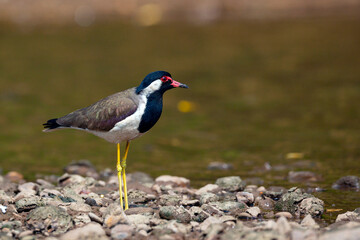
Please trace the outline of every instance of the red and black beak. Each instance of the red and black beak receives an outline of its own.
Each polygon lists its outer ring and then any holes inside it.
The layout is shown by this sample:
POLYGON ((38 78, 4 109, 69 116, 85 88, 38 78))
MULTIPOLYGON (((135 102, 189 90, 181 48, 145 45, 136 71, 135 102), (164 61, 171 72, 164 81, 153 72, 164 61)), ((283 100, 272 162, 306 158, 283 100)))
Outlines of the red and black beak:
POLYGON ((185 84, 183 84, 174 80, 172 80, 171 86, 175 87, 176 89, 177 87, 184 88, 190 88, 185 84))

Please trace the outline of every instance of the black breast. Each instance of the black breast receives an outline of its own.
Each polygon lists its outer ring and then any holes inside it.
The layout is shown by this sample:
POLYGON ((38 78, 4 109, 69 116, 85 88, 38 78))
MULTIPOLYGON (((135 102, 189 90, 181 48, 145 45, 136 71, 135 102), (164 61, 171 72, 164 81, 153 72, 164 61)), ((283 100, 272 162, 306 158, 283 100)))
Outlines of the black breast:
POLYGON ((140 133, 144 133, 151 129, 153 127, 160 117, 162 112, 162 95, 161 93, 157 91, 149 95, 146 106, 145 111, 142 117, 139 125, 138 130, 140 133))

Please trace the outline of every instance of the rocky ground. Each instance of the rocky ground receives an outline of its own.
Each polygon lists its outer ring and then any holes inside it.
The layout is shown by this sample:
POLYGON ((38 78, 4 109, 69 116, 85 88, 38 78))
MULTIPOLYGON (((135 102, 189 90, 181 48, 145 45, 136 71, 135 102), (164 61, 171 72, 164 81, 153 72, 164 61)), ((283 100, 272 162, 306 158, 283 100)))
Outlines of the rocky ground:
MULTIPOLYGON (((360 209, 338 215, 335 223, 328 225, 319 220, 324 212, 324 201, 295 187, 289 189, 249 185, 238 176, 231 176, 217 179, 215 183, 209 184, 198 189, 191 188, 189 180, 181 177, 171 176, 161 176, 155 179, 144 173, 128 174, 128 190, 130 208, 124 212, 120 209, 117 177, 109 169, 98 173, 88 162, 78 162, 65 167, 65 173, 62 177, 49 176, 37 179, 36 182, 25 182, 20 173, 12 172, 0 177, 0 239, 20 239, 24 240, 39 239, 61 239, 65 240, 78 239, 161 239, 165 240, 180 239, 279 239, 330 239, 360 239, 360 209)), ((350 176, 339 180, 333 187, 340 187, 344 185, 359 187, 359 177, 350 176)))

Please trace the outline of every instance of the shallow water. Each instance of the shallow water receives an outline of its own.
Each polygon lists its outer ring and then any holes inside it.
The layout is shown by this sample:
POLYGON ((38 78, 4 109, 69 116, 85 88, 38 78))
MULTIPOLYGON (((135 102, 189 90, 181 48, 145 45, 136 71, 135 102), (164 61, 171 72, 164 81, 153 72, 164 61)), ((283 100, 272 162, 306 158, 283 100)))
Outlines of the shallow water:
POLYGON ((155 70, 167 70, 173 74, 174 79, 189 85, 190 90, 176 89, 165 94, 163 115, 157 125, 147 134, 131 143, 128 161, 128 172, 144 171, 155 177, 162 174, 178 175, 190 178, 195 188, 210 182, 221 176, 238 175, 243 178, 262 177, 265 186, 277 185, 284 186, 319 187, 326 190, 315 194, 325 201, 327 209, 344 209, 338 212, 325 214, 323 218, 332 220, 337 214, 359 207, 360 192, 337 191, 331 189, 331 184, 340 177, 347 175, 359 175, 360 163, 360 109, 358 105, 360 101, 360 21, 351 19, 311 19, 286 21, 222 23, 206 26, 179 25, 175 24, 144 28, 116 23, 105 23, 83 28, 73 26, 25 28, 1 24, 0 32, 0 165, 5 172, 15 170, 24 173, 26 177, 32 179, 37 174, 61 174, 64 166, 73 160, 88 159, 99 169, 107 167, 115 169, 115 146, 89 134, 70 130, 59 131, 46 134, 42 132, 42 123, 50 118, 61 116, 75 109, 86 106, 103 97, 124 89, 138 85, 146 74, 155 70), (286 179, 289 170, 309 170, 321 175, 322 181, 309 184, 289 183, 286 179), (234 169, 229 171, 207 171, 207 165, 214 161, 233 163, 234 169), (182 100, 190 101, 191 107, 187 113, 178 110, 177 105, 182 100), (304 154, 298 159, 287 159, 286 155, 293 152, 304 154), (266 162, 273 167, 266 172, 263 168, 266 162))

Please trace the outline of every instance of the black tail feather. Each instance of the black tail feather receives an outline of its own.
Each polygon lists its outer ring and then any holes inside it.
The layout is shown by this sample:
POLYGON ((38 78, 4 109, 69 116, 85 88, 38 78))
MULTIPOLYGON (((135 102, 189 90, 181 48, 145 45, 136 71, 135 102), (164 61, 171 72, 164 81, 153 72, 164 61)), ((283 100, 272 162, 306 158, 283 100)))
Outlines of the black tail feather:
POLYGON ((61 127, 61 125, 60 125, 56 122, 57 120, 57 118, 53 118, 55 119, 51 119, 49 120, 45 123, 43 125, 46 130, 50 130, 55 129, 59 127, 61 127))

